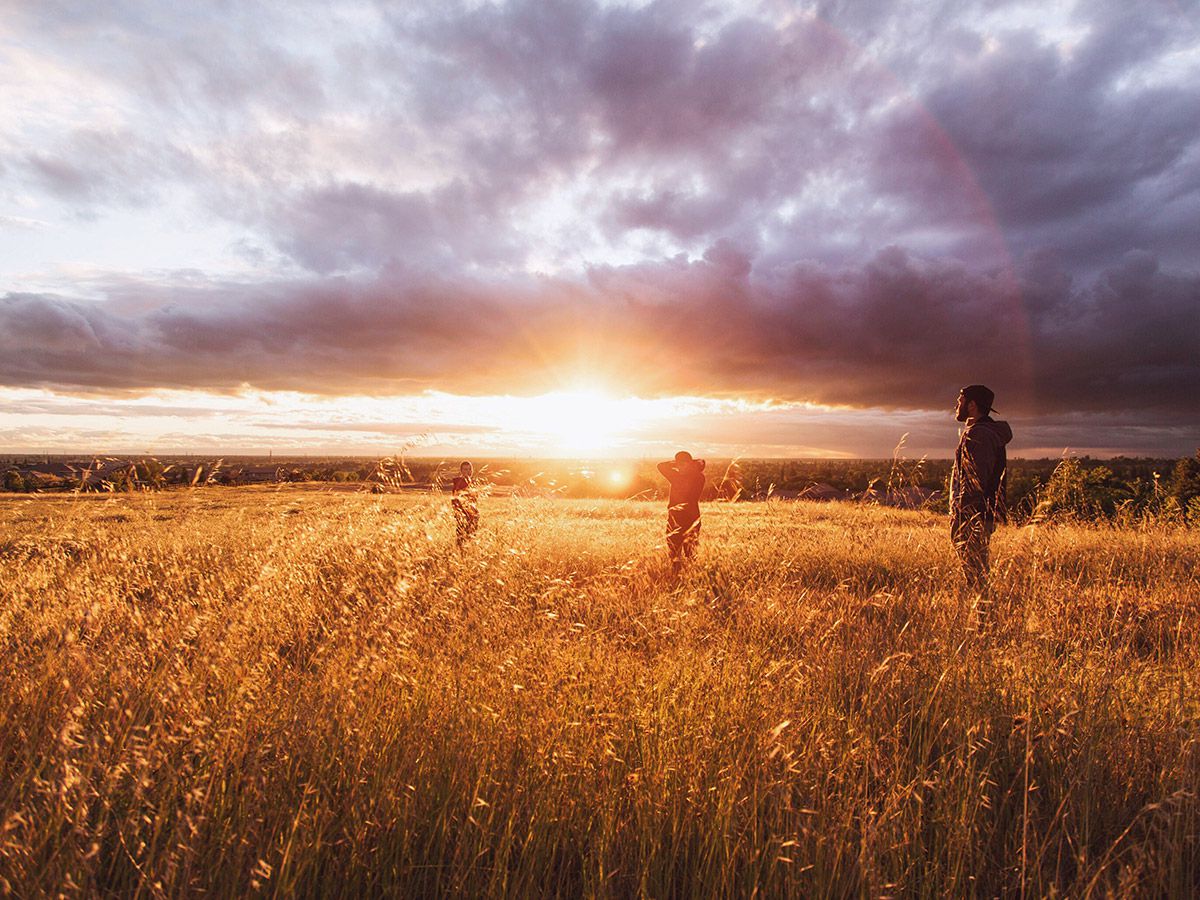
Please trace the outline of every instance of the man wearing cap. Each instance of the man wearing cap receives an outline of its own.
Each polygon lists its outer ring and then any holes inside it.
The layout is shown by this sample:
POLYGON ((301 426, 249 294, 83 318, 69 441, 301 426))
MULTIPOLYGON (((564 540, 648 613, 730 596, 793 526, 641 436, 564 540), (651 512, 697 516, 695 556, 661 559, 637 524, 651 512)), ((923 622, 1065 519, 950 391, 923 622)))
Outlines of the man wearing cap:
POLYGON ((1012 430, 1006 422, 993 420, 991 416, 994 393, 985 386, 976 384, 962 388, 956 403, 956 420, 965 423, 956 452, 950 489, 951 536, 956 551, 961 561, 967 585, 982 602, 986 602, 989 540, 996 523, 1006 521, 1006 445, 1012 440, 1012 430))

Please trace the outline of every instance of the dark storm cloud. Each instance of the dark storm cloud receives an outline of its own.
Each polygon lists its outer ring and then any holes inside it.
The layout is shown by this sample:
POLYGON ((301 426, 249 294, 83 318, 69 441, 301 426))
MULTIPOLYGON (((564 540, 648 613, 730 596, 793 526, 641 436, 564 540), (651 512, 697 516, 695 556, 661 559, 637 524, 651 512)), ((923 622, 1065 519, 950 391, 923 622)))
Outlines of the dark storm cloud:
POLYGON ((594 166, 601 227, 614 240, 630 230, 655 231, 682 242, 761 236, 765 255, 782 258, 848 258, 838 249, 849 242, 858 257, 894 242, 994 264, 1009 245, 1019 257, 1051 247, 1092 273, 1129 249, 1151 249, 1173 266, 1188 263, 1187 224, 1200 214, 1200 140, 1191 124, 1200 117, 1200 92, 1186 79, 1147 84, 1140 74, 1198 38, 1167 9, 1137 12, 1100 4, 1079 7, 1075 25, 1086 34, 1073 48, 1028 26, 972 30, 985 11, 1002 23, 1003 12, 993 6, 943 5, 936 14, 899 5, 886 17, 873 12, 869 29, 850 8, 827 7, 825 17, 801 16, 780 27, 744 16, 707 30, 669 4, 611 8, 583 0, 475 6, 405 22, 399 33, 425 51, 430 75, 416 80, 433 126, 453 121, 445 136, 472 164, 479 185, 511 184, 494 173, 511 173, 527 192, 547 189, 547 176, 584 164, 594 166), (633 182, 605 190, 603 178, 611 173, 633 182), (779 222, 778 210, 790 203, 794 222, 779 222), (830 184, 837 200, 810 196, 830 184))
POLYGON ((802 20, 779 30, 752 18, 735 19, 708 35, 670 4, 609 8, 589 0, 524 1, 459 9, 396 25, 399 34, 424 50, 428 76, 415 81, 425 125, 446 136, 467 158, 480 184, 542 190, 545 180, 584 165, 594 167, 597 182, 632 172, 639 185, 609 192, 597 187, 598 199, 610 205, 606 220, 612 234, 631 228, 650 228, 689 238, 723 229, 743 229, 761 201, 777 201, 803 182, 810 166, 828 161, 845 140, 836 121, 841 103, 820 95, 823 87, 844 85, 845 47, 821 24, 802 20), (698 191, 692 183, 698 178, 708 185, 698 191))
POLYGON ((1200 137, 1192 122, 1200 120, 1200 94, 1193 79, 1172 78, 1163 83, 1145 83, 1148 72, 1178 50, 1195 47, 1199 32, 1177 14, 1151 4, 1136 11, 1099 4, 1079 8, 1092 14, 1079 45, 1067 50, 1030 30, 1008 32, 992 46, 953 66, 919 92, 924 107, 907 106, 889 119, 883 151, 894 148, 893 166, 881 169, 881 187, 912 197, 913 203, 942 210, 960 200, 943 190, 949 170, 958 165, 977 180, 1009 243, 1018 256, 1052 246, 1069 255, 1071 263, 1095 269, 1126 251, 1152 247, 1173 264, 1186 264, 1193 257, 1181 230, 1200 213, 1200 170, 1195 163, 1200 137), (932 131, 926 113, 937 123, 932 131))
MULTIPOLYGON (((756 230, 755 217, 788 194, 817 162, 828 163, 846 138, 836 124, 838 105, 818 98, 819 88, 835 75, 844 50, 825 28, 806 21, 778 31, 757 20, 737 19, 707 36, 664 3, 636 9, 610 8, 589 0, 559 0, 394 13, 395 49, 364 49, 374 65, 350 88, 350 108, 362 111, 363 96, 373 100, 361 146, 370 165, 387 172, 401 159, 413 158, 436 171, 422 187, 398 187, 386 177, 354 180, 324 169, 315 149, 323 129, 320 104, 298 102, 280 110, 273 94, 245 97, 247 106, 265 103, 295 125, 287 140, 272 132, 258 140, 236 139, 210 160, 208 197, 213 211, 259 228, 295 261, 315 272, 354 271, 401 262, 441 268, 518 265, 541 249, 528 233, 530 207, 574 180, 585 186, 587 213, 577 226, 614 241, 633 228, 696 240, 717 234, 745 239, 756 230)), ((219 134, 236 115, 223 111, 213 126, 219 134)))
POLYGON ((863 4, 822 4, 782 21, 786 3, 716 20, 714 8, 660 1, 634 8, 591 0, 512 0, 495 4, 433 4, 378 9, 391 29, 355 32, 336 6, 264 4, 242 8, 171 10, 137 2, 91 7, 56 2, 17 5, 39 44, 78 61, 141 112, 140 132, 120 135, 121 151, 76 138, 25 151, 23 169, 50 194, 81 203, 115 198, 112 187, 174 177, 211 199, 211 211, 261 228, 300 263, 319 272, 379 265, 424 254, 431 239, 466 264, 511 263, 536 248, 521 247, 522 205, 555 190, 560 180, 593 172, 589 213, 609 239, 638 228, 689 242, 764 233, 764 253, 801 258, 827 256, 829 232, 861 235, 858 253, 944 231, 943 250, 970 252, 961 232, 981 228, 981 201, 996 210, 1004 236, 1020 254, 1058 246, 1077 264, 1103 265, 1126 249, 1149 249, 1174 265, 1184 261, 1180 229, 1200 211, 1200 180, 1195 163, 1200 96, 1191 79, 1145 83, 1143 73, 1197 42, 1196 26, 1170 5, 1085 4, 1074 10, 1075 45, 1027 25, 1004 27, 1004 7, 993 4, 897 4, 865 14, 863 4), (432 185, 402 187, 329 169, 318 138, 345 129, 345 112, 363 118, 362 148, 383 177, 390 158, 426 155, 444 168, 432 185), (179 147, 208 144, 204 167, 167 160, 179 147), (801 224, 791 229, 773 221, 778 207, 792 202, 801 224), (329 211, 328 251, 317 246, 315 221, 329 211), (467 216, 494 240, 460 239, 467 216), (834 199, 804 196, 814 182, 837 187, 834 199), (395 227, 394 252, 382 253, 375 233, 395 227))
MULTIPOLYGON (((505 299, 528 299, 498 295, 494 283, 483 287, 465 281, 359 285, 334 278, 320 283, 291 283, 262 287, 220 286, 172 291, 174 302, 146 310, 145 294, 157 289, 127 289, 129 296, 113 296, 110 302, 85 302, 35 295, 7 295, 0 303, 2 380, 8 384, 136 389, 157 386, 228 388, 249 384, 269 389, 291 388, 327 393, 343 390, 427 386, 448 374, 456 384, 481 386, 489 380, 477 363, 498 347, 512 353, 516 329, 505 299), (123 307, 132 311, 124 316, 113 311, 123 307)), ((543 315, 552 307, 543 299, 535 306, 543 315)))
POLYGON ((53 196, 79 203, 115 201, 123 184, 131 202, 145 202, 148 184, 174 177, 197 190, 212 212, 261 229, 277 246, 313 272, 354 271, 400 261, 462 266, 518 265, 537 249, 523 233, 527 205, 588 172, 587 216, 607 240, 642 230, 692 245, 720 239, 759 240, 768 258, 849 260, 895 243, 968 260, 1007 244, 1020 255, 1056 247, 1072 265, 1097 269, 1129 249, 1150 249, 1172 266, 1187 263, 1186 227, 1200 212, 1200 170, 1195 164, 1200 94, 1188 80, 1144 84, 1141 73, 1198 39, 1168 4, 1133 12, 1115 3, 1080 6, 1071 21, 1085 35, 1072 47, 1027 25, 1005 28, 1003 10, 991 4, 896 5, 864 17, 860 5, 827 4, 791 18, 726 15, 686 4, 658 2, 635 8, 584 0, 513 0, 497 4, 441 4, 380 10, 391 30, 355 35, 332 13, 304 7, 314 24, 331 30, 319 46, 295 39, 297 17, 281 6, 175 15, 138 3, 83 10, 57 2, 25 7, 42 40, 80 55, 107 83, 132 91, 152 129, 120 136, 122 147, 100 146, 96 135, 26 152, 24 171, 53 196), (365 117, 360 148, 381 174, 398 155, 436 159, 434 184, 398 187, 386 178, 348 177, 322 160, 319 136, 339 132, 343 110, 365 117), (203 167, 175 146, 210 142, 203 167), (265 113, 288 128, 265 132, 257 117, 265 113))
POLYGON ((995 387, 1007 413, 1124 410, 1159 416, 1200 413, 1200 276, 1163 273, 1151 257, 1135 253, 1091 282, 1078 284, 1047 260, 1018 281, 888 249, 857 270, 800 265, 757 280, 748 255, 730 244, 717 244, 701 260, 593 268, 585 280, 513 278, 499 287, 492 279, 439 279, 395 273, 366 285, 342 279, 261 287, 195 286, 168 305, 144 311, 144 298, 88 303, 35 295, 10 295, 0 302, 0 381, 7 385, 125 389, 172 387, 291 389, 324 393, 351 391, 391 392, 426 388, 473 393, 537 392, 564 387, 582 364, 630 389, 647 393, 732 393, 896 409, 942 408, 964 382, 984 381, 995 387), (114 304, 134 311, 115 315, 114 304))

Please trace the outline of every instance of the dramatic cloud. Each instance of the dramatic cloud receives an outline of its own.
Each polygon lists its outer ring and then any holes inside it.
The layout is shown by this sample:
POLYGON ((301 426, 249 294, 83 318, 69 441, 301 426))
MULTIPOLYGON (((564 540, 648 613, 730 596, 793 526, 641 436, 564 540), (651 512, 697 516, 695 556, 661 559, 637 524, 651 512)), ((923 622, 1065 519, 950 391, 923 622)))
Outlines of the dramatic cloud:
POLYGON ((113 307, 140 308, 136 297, 113 297, 108 303, 14 294, 0 300, 0 383, 11 386, 102 387, 121 390, 174 387, 394 393, 431 388, 476 393, 559 389, 585 373, 634 392, 655 394, 721 392, 887 408, 936 408, 944 405, 971 372, 999 385, 1010 412, 1121 409, 1200 413, 1200 277, 1163 274, 1151 257, 1136 253, 1080 287, 1046 261, 1017 283, 998 273, 976 274, 960 264, 916 259, 897 249, 883 251, 858 270, 800 264, 761 280, 754 277, 749 256, 718 243, 701 260, 591 268, 585 280, 516 277, 507 281, 385 276, 365 285, 339 278, 299 285, 197 287, 180 293, 172 304, 122 316, 113 307))
POLYGON ((770 397, 883 409, 941 409, 962 382, 987 380, 1019 415, 1108 412, 1148 427, 1200 411, 1200 277, 1195 262, 1200 176, 1200 21, 1175 2, 906 4, 556 0, 403 4, 287 2, 171 9, 134 1, 100 5, 9 2, 0 31, 0 224, 0 385, 114 393, 162 388, 297 390, 317 393, 540 392, 588 375, 638 393, 770 397))

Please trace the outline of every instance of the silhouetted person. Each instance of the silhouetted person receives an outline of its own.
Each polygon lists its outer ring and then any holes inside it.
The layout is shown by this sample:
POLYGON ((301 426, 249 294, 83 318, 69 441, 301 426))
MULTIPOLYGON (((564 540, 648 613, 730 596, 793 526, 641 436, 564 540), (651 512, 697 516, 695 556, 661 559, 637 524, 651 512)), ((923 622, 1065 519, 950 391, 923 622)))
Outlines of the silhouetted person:
POLYGON ((704 470, 706 461, 694 459, 687 451, 679 451, 673 460, 658 464, 658 470, 670 483, 668 503, 667 543, 674 574, 678 574, 685 559, 693 557, 697 548, 700 529, 700 515, 699 502, 705 482, 704 470))
POLYGON ((451 503, 456 524, 457 544, 461 548, 467 539, 473 536, 478 528, 480 516, 477 501, 477 494, 474 484, 472 464, 468 461, 462 461, 459 472, 452 482, 453 495, 451 503))
POLYGON ((956 406, 956 419, 965 424, 955 456, 950 489, 951 536, 955 549, 961 561, 967 585, 976 594, 981 619, 986 615, 989 541, 997 523, 1006 521, 1006 445, 1012 440, 1012 430, 1006 422, 992 420, 991 415, 994 393, 983 385, 971 385, 961 390, 956 406))

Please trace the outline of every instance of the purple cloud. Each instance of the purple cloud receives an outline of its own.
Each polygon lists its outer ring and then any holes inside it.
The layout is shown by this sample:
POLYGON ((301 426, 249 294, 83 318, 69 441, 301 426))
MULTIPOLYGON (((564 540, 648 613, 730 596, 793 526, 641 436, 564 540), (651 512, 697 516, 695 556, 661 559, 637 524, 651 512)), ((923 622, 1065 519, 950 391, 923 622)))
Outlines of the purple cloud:
MULTIPOLYGON (((749 7, 741 11, 660 0, 634 7, 589 0, 513 0, 491 4, 283 5, 164 12, 134 1, 84 9, 65 3, 16 4, 12 25, 47 66, 45 103, 23 99, 16 134, 0 140, 0 218, 27 216, 13 200, 62 208, 64 221, 137 214, 152 232, 163 198, 232 233, 261 271, 177 276, 129 271, 96 302, 71 299, 96 288, 60 275, 60 291, 18 288, 0 301, 0 383, 118 391, 160 386, 396 391, 432 386, 458 391, 535 390, 572 369, 606 367, 645 392, 745 393, 877 407, 940 408, 964 380, 996 382, 1019 412, 1196 411, 1198 280, 1193 233, 1200 214, 1200 95, 1193 62, 1200 35, 1173 7, 1093 3, 1032 17, 993 3, 749 7), (94 104, 69 95, 82 84, 95 86, 94 104)), ((62 271, 75 262, 68 248, 48 255, 62 271)))
POLYGON ((365 283, 339 278, 264 286, 214 285, 178 292, 172 302, 146 311, 128 297, 88 303, 34 295, 8 295, 0 304, 0 384, 125 389, 174 387, 291 389, 327 393, 350 391, 394 392, 432 387, 470 393, 548 390, 583 360, 633 390, 658 394, 726 392, 886 408, 940 408, 964 381, 993 382, 1013 413, 1089 410, 1200 411, 1193 386, 1200 377, 1200 276, 1163 273, 1151 257, 1134 254, 1090 282, 1077 285, 1048 261, 1018 281, 888 249, 857 270, 803 264, 759 278, 750 255, 729 244, 716 244, 700 259, 593 268, 584 281, 519 277, 507 281, 396 274, 365 283), (117 315, 116 305, 136 311, 117 315))

